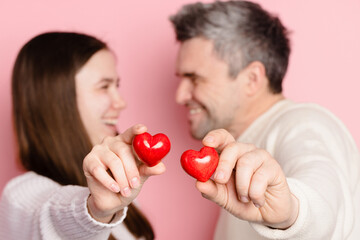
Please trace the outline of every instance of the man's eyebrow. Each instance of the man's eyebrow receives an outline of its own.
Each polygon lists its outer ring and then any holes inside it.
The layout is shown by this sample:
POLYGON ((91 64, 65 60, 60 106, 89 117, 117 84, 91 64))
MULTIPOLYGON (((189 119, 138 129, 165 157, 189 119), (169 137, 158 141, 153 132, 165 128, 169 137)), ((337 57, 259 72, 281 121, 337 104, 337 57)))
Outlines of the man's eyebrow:
POLYGON ((176 73, 175 75, 178 77, 183 77, 192 78, 198 76, 196 73, 192 72, 187 72, 189 73, 176 73))

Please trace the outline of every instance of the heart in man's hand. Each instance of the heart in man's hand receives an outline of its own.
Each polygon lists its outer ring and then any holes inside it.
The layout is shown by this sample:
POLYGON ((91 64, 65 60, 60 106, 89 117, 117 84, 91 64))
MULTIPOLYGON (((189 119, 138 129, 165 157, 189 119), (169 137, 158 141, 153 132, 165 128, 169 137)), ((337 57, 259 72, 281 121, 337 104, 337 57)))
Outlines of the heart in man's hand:
POLYGON ((181 164, 183 168, 187 173, 201 182, 205 182, 210 179, 210 178, 216 169, 219 161, 219 156, 215 149, 210 147, 205 146, 199 151, 192 150, 188 150, 183 153, 181 157, 181 164))

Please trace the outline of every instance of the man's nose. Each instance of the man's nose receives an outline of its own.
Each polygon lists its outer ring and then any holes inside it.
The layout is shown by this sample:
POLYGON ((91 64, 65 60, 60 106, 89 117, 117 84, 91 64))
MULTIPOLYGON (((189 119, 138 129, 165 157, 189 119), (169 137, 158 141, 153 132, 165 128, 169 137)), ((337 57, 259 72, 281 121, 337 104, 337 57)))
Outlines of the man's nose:
POLYGON ((184 80, 181 80, 178 86, 176 93, 176 101, 178 104, 183 105, 187 103, 192 98, 193 86, 190 80, 186 79, 182 79, 184 80))

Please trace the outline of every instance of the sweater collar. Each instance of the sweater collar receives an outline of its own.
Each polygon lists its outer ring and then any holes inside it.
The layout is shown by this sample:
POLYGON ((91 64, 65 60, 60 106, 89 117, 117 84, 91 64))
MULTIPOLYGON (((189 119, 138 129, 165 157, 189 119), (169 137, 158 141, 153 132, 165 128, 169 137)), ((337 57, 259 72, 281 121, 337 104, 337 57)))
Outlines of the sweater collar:
POLYGON ((252 122, 250 126, 237 138, 237 141, 242 142, 249 143, 253 140, 255 136, 257 136, 259 132, 263 129, 263 126, 267 124, 273 117, 275 115, 280 111, 288 106, 293 104, 294 102, 291 100, 287 99, 283 99, 275 103, 274 105, 252 122))

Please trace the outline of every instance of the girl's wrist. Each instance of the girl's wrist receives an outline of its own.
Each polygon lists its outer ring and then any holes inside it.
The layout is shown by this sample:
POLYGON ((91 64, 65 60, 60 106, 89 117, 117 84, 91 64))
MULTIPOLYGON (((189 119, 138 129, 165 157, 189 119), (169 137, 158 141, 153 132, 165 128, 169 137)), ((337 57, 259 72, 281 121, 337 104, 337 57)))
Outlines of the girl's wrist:
POLYGON ((88 212, 92 218, 99 222, 104 223, 110 223, 114 218, 116 214, 117 213, 109 214, 109 215, 103 212, 97 207, 91 194, 90 194, 87 200, 87 206, 88 212))

